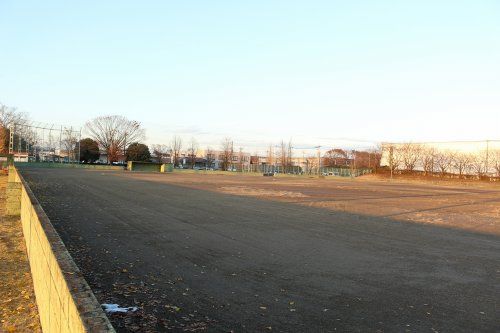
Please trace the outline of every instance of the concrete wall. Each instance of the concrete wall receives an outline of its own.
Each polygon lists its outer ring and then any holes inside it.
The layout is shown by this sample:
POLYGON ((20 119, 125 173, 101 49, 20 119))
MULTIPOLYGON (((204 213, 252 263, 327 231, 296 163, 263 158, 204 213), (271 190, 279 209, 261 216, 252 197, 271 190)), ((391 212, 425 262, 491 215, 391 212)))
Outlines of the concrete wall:
POLYGON ((127 170, 132 171, 153 172, 173 172, 173 165, 170 163, 164 163, 164 164, 148 162, 128 161, 127 164, 127 170))
POLYGON ((11 216, 19 216, 21 207, 20 202, 22 185, 20 182, 16 182, 16 174, 10 172, 9 175, 8 182, 6 186, 6 215, 11 216))
POLYGON ((160 172, 165 173, 173 172, 174 170, 173 164, 171 163, 163 163, 160 168, 160 172))
POLYGON ((43 332, 55 333, 60 332, 115 332, 109 321, 92 292, 39 203, 22 177, 15 168, 10 167, 9 180, 21 184, 21 197, 20 214, 34 286, 35 294, 43 332))
POLYGON ((132 171, 157 172, 161 171, 160 170, 161 164, 148 162, 128 161, 127 164, 127 170, 132 171))

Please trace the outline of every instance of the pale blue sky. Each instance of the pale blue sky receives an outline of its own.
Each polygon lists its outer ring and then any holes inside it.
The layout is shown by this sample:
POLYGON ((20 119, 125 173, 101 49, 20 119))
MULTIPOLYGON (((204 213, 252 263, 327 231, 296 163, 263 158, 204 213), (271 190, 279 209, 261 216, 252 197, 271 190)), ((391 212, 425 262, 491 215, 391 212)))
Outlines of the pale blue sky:
POLYGON ((167 142, 173 133, 198 137, 198 141, 216 146, 223 136, 232 136, 238 144, 246 146, 265 144, 291 138, 299 144, 335 145, 336 138, 398 141, 500 139, 500 1, 493 1, 133 1, 18 1, 0 0, 0 102, 20 108, 36 120, 68 125, 81 125, 90 118, 106 114, 119 114, 141 121, 147 129, 148 143, 167 142))

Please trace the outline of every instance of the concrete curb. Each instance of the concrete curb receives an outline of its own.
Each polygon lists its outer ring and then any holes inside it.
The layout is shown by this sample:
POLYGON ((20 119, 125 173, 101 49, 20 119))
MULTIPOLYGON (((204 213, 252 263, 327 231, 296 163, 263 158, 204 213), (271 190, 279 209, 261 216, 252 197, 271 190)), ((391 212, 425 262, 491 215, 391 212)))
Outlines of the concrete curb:
POLYGON ((16 168, 12 167, 8 170, 14 174, 8 179, 21 184, 20 213, 22 225, 34 286, 35 294, 43 332, 101 332, 111 333, 115 331, 94 295, 41 206, 26 182, 16 168))

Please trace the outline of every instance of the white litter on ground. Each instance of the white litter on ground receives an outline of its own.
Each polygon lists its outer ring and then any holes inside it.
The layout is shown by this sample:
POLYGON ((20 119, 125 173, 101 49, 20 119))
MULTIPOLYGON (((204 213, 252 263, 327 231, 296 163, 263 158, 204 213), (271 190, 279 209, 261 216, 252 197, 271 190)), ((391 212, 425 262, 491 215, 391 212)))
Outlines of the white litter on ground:
POLYGON ((134 312, 138 310, 138 308, 136 307, 119 307, 119 305, 117 304, 103 304, 100 306, 102 306, 106 313, 121 313, 134 312))

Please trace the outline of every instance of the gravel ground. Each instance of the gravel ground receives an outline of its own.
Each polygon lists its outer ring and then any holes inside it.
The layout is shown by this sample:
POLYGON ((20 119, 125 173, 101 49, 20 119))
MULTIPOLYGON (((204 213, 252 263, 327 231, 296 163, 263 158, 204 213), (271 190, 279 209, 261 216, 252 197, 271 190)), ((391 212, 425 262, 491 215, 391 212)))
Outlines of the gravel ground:
POLYGON ((226 332, 327 332, 341 331, 362 332, 494 332, 500 330, 500 269, 499 210, 500 192, 497 188, 451 187, 342 180, 184 174, 150 174, 69 169, 26 169, 22 171, 101 303, 116 303, 122 306, 139 306, 138 312, 109 316, 119 332, 193 331, 226 332))

